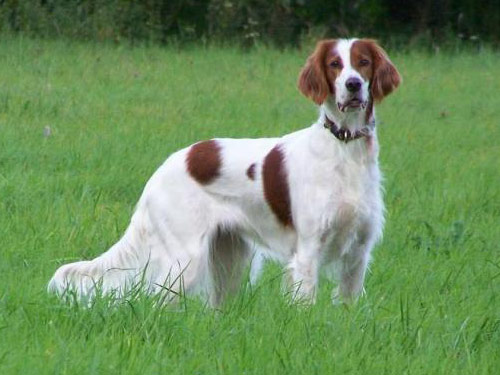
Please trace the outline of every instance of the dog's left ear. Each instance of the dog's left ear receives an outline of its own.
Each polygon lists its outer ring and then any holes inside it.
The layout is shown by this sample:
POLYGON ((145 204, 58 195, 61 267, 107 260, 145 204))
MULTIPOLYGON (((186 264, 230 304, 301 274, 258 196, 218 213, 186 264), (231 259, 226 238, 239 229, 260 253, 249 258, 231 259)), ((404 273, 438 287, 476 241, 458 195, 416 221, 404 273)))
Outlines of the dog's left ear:
POLYGON ((317 43, 315 50, 308 58, 306 64, 302 69, 297 83, 299 90, 307 97, 312 99, 316 104, 321 105, 332 91, 326 77, 325 68, 325 56, 327 51, 333 48, 336 43, 336 40, 322 40, 317 43))
POLYGON ((373 74, 373 78, 370 87, 372 96, 375 102, 379 102, 388 95, 395 89, 398 87, 401 81, 401 76, 383 49, 373 40, 363 40, 363 42, 368 44, 372 55, 374 67, 373 74))

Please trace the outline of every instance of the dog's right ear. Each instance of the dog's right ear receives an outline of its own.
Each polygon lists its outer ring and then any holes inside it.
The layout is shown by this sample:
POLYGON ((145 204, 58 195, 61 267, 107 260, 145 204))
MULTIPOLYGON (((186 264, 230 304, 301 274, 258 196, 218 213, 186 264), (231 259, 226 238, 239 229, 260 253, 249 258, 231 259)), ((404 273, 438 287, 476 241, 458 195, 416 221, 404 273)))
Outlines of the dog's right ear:
POLYGON ((389 58, 386 52, 378 44, 375 40, 363 39, 359 42, 365 43, 371 51, 374 69, 372 82, 370 84, 371 93, 375 102, 379 102, 399 86, 401 81, 401 77, 398 71, 389 58))
POLYGON ((327 76, 325 71, 326 57, 326 53, 334 48, 337 40, 322 40, 317 43, 315 50, 308 58, 305 65, 302 69, 298 81, 298 88, 305 96, 312 99, 316 104, 321 105, 325 100, 329 93, 333 94, 331 86, 327 79, 327 76))

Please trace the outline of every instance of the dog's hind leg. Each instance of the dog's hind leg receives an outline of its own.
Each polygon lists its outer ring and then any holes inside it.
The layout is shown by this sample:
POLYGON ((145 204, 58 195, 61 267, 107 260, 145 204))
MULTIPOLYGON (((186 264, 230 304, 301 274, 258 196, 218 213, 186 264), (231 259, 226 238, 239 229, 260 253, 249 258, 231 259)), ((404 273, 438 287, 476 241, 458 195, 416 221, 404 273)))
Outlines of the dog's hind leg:
POLYGON ((237 291, 240 285, 245 266, 248 265, 251 257, 251 251, 246 243, 236 231, 228 230, 217 228, 213 236, 210 247, 210 271, 213 283, 213 293, 210 297, 210 301, 212 305, 219 305, 227 296, 232 295, 237 291))
POLYGON ((260 251, 256 250, 253 254, 251 258, 250 275, 250 280, 249 280, 251 285, 254 286, 256 285, 260 277, 261 277, 266 259, 265 255, 260 251))

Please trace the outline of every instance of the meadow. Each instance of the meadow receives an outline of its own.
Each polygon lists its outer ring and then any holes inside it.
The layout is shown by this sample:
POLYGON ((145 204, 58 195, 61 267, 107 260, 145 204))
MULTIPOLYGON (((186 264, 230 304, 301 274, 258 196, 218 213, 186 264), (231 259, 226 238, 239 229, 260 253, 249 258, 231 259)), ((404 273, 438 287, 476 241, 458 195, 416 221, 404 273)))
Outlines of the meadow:
POLYGON ((261 47, 246 53, 232 48, 203 47, 179 49, 7 38, 0 42, 0 374, 479 374, 495 374, 500 367, 500 145, 500 54, 492 51, 429 54, 421 52, 388 51, 404 78, 402 86, 378 107, 378 129, 381 146, 381 164, 385 175, 386 227, 383 241, 377 246, 366 284, 367 293, 354 307, 332 306, 328 297, 332 286, 322 279, 317 305, 309 307, 290 306, 280 291, 281 268, 271 263, 254 288, 245 285, 235 298, 214 311, 195 299, 186 298, 178 305, 159 309, 149 297, 124 300, 110 308, 105 300, 97 300, 91 309, 62 303, 46 293, 46 283, 60 264, 79 259, 89 259, 103 252, 121 236, 147 179, 170 153, 198 140, 216 137, 253 137, 278 136, 309 125, 316 119, 317 109, 296 90, 296 77, 310 49, 281 51, 261 47))

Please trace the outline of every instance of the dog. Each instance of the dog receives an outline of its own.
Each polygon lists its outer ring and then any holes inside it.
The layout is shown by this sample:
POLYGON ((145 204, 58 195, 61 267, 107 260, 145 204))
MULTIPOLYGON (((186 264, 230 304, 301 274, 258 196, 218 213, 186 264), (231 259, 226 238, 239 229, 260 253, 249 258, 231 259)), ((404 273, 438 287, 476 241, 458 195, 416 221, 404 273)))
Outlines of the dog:
POLYGON ((375 105, 397 88, 401 80, 399 73, 385 52, 373 39, 331 39, 319 41, 300 72, 298 83, 299 91, 319 105, 319 118, 312 126, 278 138, 244 139, 214 139, 198 142, 169 156, 147 183, 124 236, 105 253, 92 260, 72 263, 60 267, 49 282, 48 290, 61 296, 71 290, 80 299, 93 298, 97 289, 106 294, 121 296, 140 282, 146 293, 168 293, 174 297, 182 293, 202 295, 214 307, 237 290, 243 273, 256 251, 270 254, 285 264, 288 284, 297 298, 313 303, 316 296, 320 267, 335 271, 338 285, 331 294, 333 302, 352 303, 364 291, 363 284, 372 249, 381 237, 384 223, 384 209, 378 157, 379 149, 375 125, 375 105))

